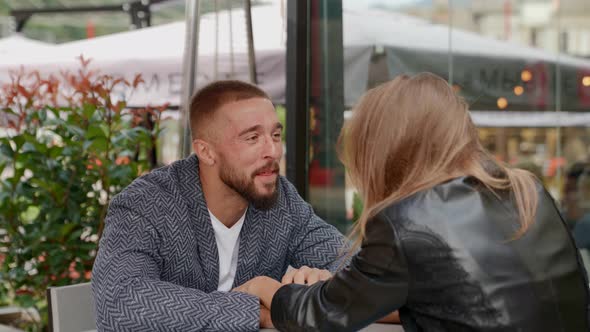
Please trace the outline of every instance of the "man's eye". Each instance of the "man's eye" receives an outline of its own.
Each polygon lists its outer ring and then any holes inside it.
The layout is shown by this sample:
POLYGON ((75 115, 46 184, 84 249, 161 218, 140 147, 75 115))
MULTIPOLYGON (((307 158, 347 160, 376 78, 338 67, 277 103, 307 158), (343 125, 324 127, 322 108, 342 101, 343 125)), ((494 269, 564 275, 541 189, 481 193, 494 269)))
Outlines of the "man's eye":
POLYGON ((245 139, 248 141, 253 142, 257 140, 258 139, 258 135, 251 135, 253 136, 249 136, 245 139))

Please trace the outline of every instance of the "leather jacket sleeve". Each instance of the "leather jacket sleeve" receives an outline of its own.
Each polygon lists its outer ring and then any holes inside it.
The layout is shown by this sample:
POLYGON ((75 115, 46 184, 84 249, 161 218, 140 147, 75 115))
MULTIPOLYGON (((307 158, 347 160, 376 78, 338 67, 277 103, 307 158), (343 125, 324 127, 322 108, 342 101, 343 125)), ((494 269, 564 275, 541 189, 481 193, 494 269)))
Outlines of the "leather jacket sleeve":
POLYGON ((406 300, 408 289, 408 270, 405 257, 395 231, 384 213, 380 213, 368 222, 366 234, 359 253, 353 257, 350 266, 338 272, 332 279, 309 286, 291 284, 281 287, 273 297, 271 314, 274 326, 281 331, 355 331, 381 318, 402 306, 406 300))

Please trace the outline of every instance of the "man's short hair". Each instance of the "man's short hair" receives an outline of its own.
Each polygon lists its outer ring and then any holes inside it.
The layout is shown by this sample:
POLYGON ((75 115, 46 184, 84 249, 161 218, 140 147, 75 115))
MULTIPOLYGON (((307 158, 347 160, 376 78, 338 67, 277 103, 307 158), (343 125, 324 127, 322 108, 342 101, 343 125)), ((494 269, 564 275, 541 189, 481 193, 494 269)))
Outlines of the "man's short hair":
POLYGON ((217 109, 228 103, 255 98, 260 98, 271 99, 266 93, 255 85, 246 82, 235 80, 224 80, 211 83, 202 88, 193 95, 190 105, 190 118, 192 138, 201 138, 206 135, 205 131, 217 109))

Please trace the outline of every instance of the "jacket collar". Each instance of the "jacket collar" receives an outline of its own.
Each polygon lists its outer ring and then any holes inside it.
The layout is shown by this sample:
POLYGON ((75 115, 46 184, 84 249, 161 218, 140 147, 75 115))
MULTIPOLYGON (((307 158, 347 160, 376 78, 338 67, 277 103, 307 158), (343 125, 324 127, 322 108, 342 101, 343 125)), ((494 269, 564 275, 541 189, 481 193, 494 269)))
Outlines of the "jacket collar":
MULTIPOLYGON (((219 280, 219 256, 214 233, 205 199, 199 174, 199 164, 197 156, 193 154, 187 158, 179 162, 178 173, 178 178, 181 196, 185 199, 188 206, 191 226, 196 236, 201 267, 207 282, 205 292, 217 291, 219 280)), ((238 260, 238 264, 233 287, 241 284, 257 275, 264 229, 263 216, 266 212, 260 211, 249 205, 244 224, 240 233, 238 260)))
POLYGON ((205 280, 205 292, 211 292, 217 290, 219 277, 219 257, 213 229, 209 213, 206 204, 199 175, 199 166, 198 159, 194 153, 189 157, 178 162, 177 166, 178 182, 181 195, 184 199, 188 208, 190 225, 196 237, 197 247, 201 267, 205 280))
POLYGON ((245 220, 240 235, 237 269, 232 288, 240 285, 256 276, 261 272, 258 267, 262 250, 261 246, 264 239, 264 222, 263 216, 264 212, 257 210, 250 205, 249 205, 245 220))

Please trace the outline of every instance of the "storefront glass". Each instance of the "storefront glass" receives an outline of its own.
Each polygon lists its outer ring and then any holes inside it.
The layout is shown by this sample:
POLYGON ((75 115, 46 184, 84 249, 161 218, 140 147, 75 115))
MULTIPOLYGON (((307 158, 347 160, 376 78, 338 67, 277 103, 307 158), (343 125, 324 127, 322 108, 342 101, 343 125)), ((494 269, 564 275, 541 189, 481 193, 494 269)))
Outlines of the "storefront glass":
MULTIPOLYGON (((401 74, 412 74, 427 71, 443 76, 468 101, 474 122, 478 125, 482 142, 498 159, 512 165, 528 169, 538 176, 559 204, 572 228, 585 214, 586 199, 584 181, 590 169, 584 166, 588 159, 590 134, 590 19, 590 8, 584 0, 576 1, 483 1, 439 1, 349 0, 342 4, 342 57, 326 55, 326 50, 335 45, 322 44, 323 48, 311 47, 311 76, 328 68, 331 63, 342 65, 344 84, 337 88, 343 91, 342 104, 323 104, 319 111, 312 103, 310 117, 310 201, 320 212, 330 205, 332 210, 345 209, 349 221, 354 214, 354 188, 345 184, 345 205, 340 204, 340 182, 329 180, 334 172, 339 174, 338 165, 325 162, 325 151, 330 144, 335 144, 335 130, 341 123, 336 115, 342 112, 344 120, 352 111, 359 95, 367 89, 401 74), (324 120, 321 114, 330 114, 332 128, 318 131, 324 120), (364 71, 358 71, 361 62, 367 65, 364 71), (320 148, 319 155, 317 142, 325 142, 320 148)), ((339 26, 339 8, 326 1, 319 1, 322 10, 333 11, 311 15, 311 37, 315 34, 314 25, 320 27, 320 34, 333 34, 329 27, 339 26)), ((311 94, 313 101, 328 99, 328 94, 322 90, 320 94, 311 94)), ((312 78, 310 85, 312 93, 317 85, 312 78)))

